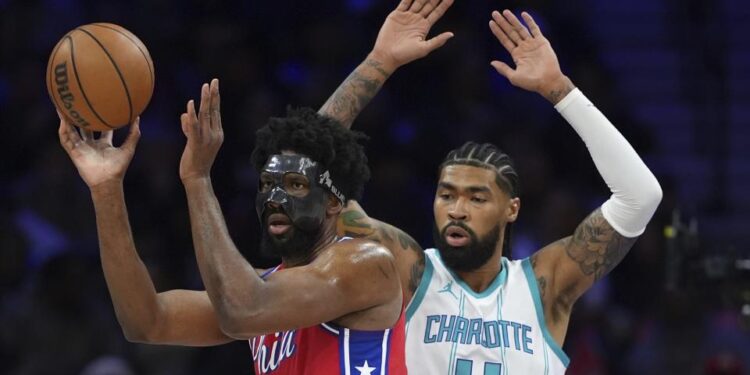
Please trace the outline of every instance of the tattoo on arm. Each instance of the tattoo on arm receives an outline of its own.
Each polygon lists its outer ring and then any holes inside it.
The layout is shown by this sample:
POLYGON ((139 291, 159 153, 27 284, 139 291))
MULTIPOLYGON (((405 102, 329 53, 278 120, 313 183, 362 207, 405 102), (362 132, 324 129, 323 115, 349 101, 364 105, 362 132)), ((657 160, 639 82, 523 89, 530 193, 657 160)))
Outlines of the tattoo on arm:
POLYGON ((409 282, 408 287, 411 293, 414 293, 418 287, 421 281, 424 272, 425 266, 425 256, 423 251, 419 251, 418 254, 419 258, 417 262, 414 263, 411 269, 409 282))
POLYGON ((336 90, 333 94, 320 109, 319 113, 335 119, 346 128, 350 128, 354 120, 380 89, 390 74, 382 68, 382 64, 375 60, 368 58, 354 70, 336 90))
POLYGON ((566 77, 563 81, 546 91, 541 94, 553 104, 557 104, 563 98, 575 88, 572 82, 566 77))
POLYGON ((414 292, 420 283, 425 266, 424 252, 420 245, 410 236, 404 232, 390 225, 372 220, 361 212, 357 211, 346 211, 340 215, 341 224, 343 227, 343 235, 355 238, 363 238, 380 243, 386 242, 394 246, 398 244, 402 251, 412 251, 417 254, 418 259, 411 267, 409 278, 408 286, 411 292, 414 292))
POLYGON ((530 257, 532 267, 534 270, 535 274, 537 274, 537 282, 540 294, 543 302, 544 300, 546 294, 547 279, 543 276, 538 276, 539 271, 538 271, 536 267, 537 263, 537 258, 538 254, 535 253, 535 254, 530 257))
POLYGON ((637 238, 628 238, 617 233, 602 215, 601 209, 597 209, 591 214, 579 225, 566 249, 567 256, 578 264, 582 273, 587 276, 593 276, 595 281, 600 279, 607 274, 624 258, 635 242, 637 238))

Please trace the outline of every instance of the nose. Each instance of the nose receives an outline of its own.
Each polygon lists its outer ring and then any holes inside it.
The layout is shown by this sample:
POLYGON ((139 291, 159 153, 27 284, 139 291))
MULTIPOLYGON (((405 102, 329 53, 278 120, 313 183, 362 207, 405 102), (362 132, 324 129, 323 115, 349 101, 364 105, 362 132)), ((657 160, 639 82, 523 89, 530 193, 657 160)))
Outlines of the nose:
POLYGON ((464 198, 460 198, 448 209, 448 215, 451 220, 458 221, 465 221, 469 219, 469 215, 467 210, 465 209, 464 198))
POLYGON ((266 203, 275 207, 279 207, 287 202, 287 195, 285 191, 279 187, 275 187, 272 191, 266 203))

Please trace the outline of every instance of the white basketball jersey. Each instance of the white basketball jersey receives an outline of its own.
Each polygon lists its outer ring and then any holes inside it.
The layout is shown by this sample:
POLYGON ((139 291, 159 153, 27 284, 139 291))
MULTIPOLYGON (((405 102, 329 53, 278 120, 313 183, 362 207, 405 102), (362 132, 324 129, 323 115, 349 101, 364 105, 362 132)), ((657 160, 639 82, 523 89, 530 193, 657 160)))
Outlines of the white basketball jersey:
POLYGON ((425 270, 421 281, 407 308, 406 339, 406 355, 407 367, 410 375, 486 375, 529 374, 564 374, 570 360, 548 332, 536 279, 529 259, 510 261, 506 258, 502 258, 502 270, 485 291, 476 293, 456 275, 444 265, 437 249, 427 249, 425 253, 425 270))

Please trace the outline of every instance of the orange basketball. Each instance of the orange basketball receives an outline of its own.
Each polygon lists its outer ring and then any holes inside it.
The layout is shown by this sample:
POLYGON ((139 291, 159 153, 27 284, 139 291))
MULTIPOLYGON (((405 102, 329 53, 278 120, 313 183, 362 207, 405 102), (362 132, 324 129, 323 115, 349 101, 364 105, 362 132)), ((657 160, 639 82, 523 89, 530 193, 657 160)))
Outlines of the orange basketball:
POLYGON ((104 131, 118 128, 129 124, 144 111, 152 96, 154 85, 154 66, 146 46, 132 33, 118 25, 107 23, 94 23, 81 26, 67 33, 54 47, 49 60, 46 75, 48 92, 55 106, 67 119, 70 123, 87 130, 104 131))

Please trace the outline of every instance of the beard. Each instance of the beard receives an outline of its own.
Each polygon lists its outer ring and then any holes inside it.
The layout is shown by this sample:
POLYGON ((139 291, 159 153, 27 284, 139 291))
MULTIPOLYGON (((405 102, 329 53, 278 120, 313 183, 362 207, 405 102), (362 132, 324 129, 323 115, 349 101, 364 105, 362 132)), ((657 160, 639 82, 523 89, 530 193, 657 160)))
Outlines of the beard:
POLYGON ((292 222, 289 230, 281 235, 271 235, 268 231, 268 223, 267 218, 270 214, 262 221, 262 233, 260 247, 261 252, 264 256, 277 257, 296 260, 309 258, 315 245, 319 240, 322 233, 322 225, 314 231, 305 231, 298 227, 292 222))
POLYGON ((500 225, 498 224, 486 235, 480 238, 467 226, 461 222, 451 222, 440 231, 435 222, 433 229, 433 240, 438 250, 444 264, 451 270, 461 272, 468 272, 476 270, 483 265, 494 255, 496 247, 500 237, 500 225), (462 228, 469 234, 470 238, 469 244, 459 247, 450 246, 445 239, 446 229, 451 226, 456 226, 462 228))

